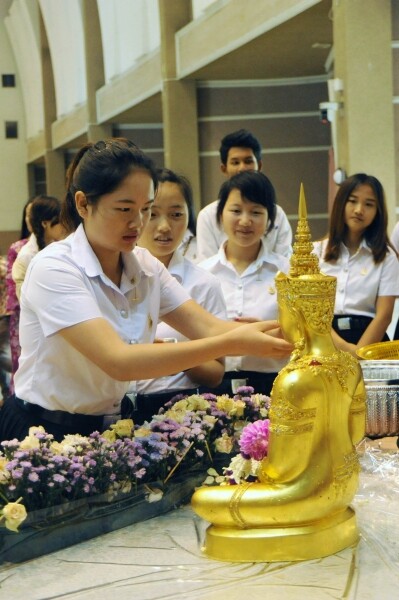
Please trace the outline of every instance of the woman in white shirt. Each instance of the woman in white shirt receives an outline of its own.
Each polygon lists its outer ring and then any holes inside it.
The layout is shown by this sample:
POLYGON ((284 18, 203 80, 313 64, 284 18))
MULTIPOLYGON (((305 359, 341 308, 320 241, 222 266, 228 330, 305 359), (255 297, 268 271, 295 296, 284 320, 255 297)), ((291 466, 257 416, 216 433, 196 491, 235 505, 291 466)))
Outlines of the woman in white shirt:
POLYGON ((29 219, 32 232, 27 243, 21 249, 16 258, 12 267, 12 277, 14 281, 17 298, 20 299, 21 287, 25 277, 28 266, 33 257, 41 250, 54 241, 58 241, 66 236, 64 228, 60 223, 61 202, 55 197, 46 195, 40 195, 35 197, 30 205, 29 219))
POLYGON ((396 254, 389 241, 387 230, 387 213, 383 188, 379 180, 370 175, 359 173, 346 179, 341 185, 336 195, 330 218, 329 231, 327 239, 314 243, 315 253, 319 256, 320 268, 323 273, 337 277, 337 287, 333 326, 334 331, 341 337, 340 347, 354 353, 356 349, 369 344, 387 340, 386 330, 391 322, 395 299, 399 294, 399 266, 396 254))
MULTIPOLYGON (((225 182, 220 189, 217 217, 222 226, 227 238, 216 255, 200 263, 201 267, 209 271, 220 280, 226 303, 228 319, 238 321, 248 321, 277 318, 278 309, 274 279, 278 271, 287 272, 289 267, 288 258, 268 250, 264 239, 266 234, 273 229, 276 212, 275 190, 271 182, 263 173, 254 171, 243 171, 225 182)), ((222 383, 215 393, 232 393, 241 385, 250 385, 258 392, 269 394, 275 377, 286 361, 269 358, 251 356, 247 355, 226 358, 226 371, 222 383)))
POLYGON ((15 395, 6 401, 0 412, 0 439, 23 439, 31 426, 41 425, 58 440, 67 434, 87 434, 107 427, 110 419, 117 420, 121 415, 121 403, 131 380, 155 378, 185 370, 227 354, 253 353, 258 356, 287 356, 293 346, 281 338, 274 321, 235 326, 213 316, 192 300, 184 289, 147 250, 135 247, 149 216, 157 185, 156 173, 151 161, 134 143, 124 139, 110 139, 84 145, 74 159, 67 173, 67 190, 61 220, 71 234, 64 240, 48 246, 34 257, 29 266, 21 294, 21 352, 19 368, 15 376, 15 395), (191 340, 177 344, 153 344, 159 317, 191 340))
MULTIPOLYGON (((150 219, 139 240, 139 245, 150 251, 152 255, 162 262, 169 272, 184 288, 194 300, 208 311, 222 319, 226 318, 225 304, 220 284, 216 277, 205 271, 183 256, 181 242, 187 229, 194 230, 195 220, 191 185, 186 178, 168 169, 158 170, 158 190, 152 206, 150 219)), ((168 377, 137 381, 137 411, 134 415, 135 422, 141 422, 156 414, 161 406, 176 394, 183 393, 189 394, 198 393, 199 386, 215 387, 221 382, 224 371, 223 359, 208 361, 200 365, 168 377)), ((164 322, 159 322, 156 331, 157 341, 187 341, 187 338, 164 322)))

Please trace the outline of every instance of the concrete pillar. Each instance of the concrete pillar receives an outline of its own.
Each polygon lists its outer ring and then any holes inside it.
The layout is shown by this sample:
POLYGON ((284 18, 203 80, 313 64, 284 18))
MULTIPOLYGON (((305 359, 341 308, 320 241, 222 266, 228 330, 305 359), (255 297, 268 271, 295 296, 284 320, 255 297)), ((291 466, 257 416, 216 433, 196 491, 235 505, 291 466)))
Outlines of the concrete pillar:
POLYGON ((48 195, 56 196, 59 200, 63 200, 65 193, 65 165, 64 152, 61 150, 46 150, 44 158, 45 159, 46 175, 46 191, 48 195))
POLYGON ((396 188, 393 97, 391 0, 333 0, 334 64, 334 77, 343 81, 343 90, 340 98, 343 102, 343 108, 337 114, 337 139, 339 162, 338 166, 344 168, 348 175, 358 172, 364 172, 376 176, 384 186, 388 207, 390 232, 395 222, 396 188))
POLYGON ((176 79, 175 33, 192 19, 191 3, 186 0, 159 0, 160 25, 161 33, 162 91, 163 130, 164 144, 164 156, 165 166, 188 177, 192 185, 196 212, 200 209, 200 196, 199 148, 198 135, 196 89, 195 81, 180 81, 176 79))
POLYGON ((44 126, 45 148, 44 158, 46 174, 46 194, 53 195, 62 200, 65 192, 65 171, 64 154, 62 150, 52 150, 52 140, 51 129, 52 123, 57 119, 55 90, 51 57, 45 28, 42 16, 40 15, 41 58, 43 77, 44 119, 44 126))
POLYGON ((97 122, 96 93, 98 89, 104 85, 105 81, 103 54, 100 23, 97 4, 97 0, 82 0, 82 17, 84 32, 85 54, 85 65, 87 96, 87 119, 88 123, 87 132, 87 141, 96 141, 112 136, 112 126, 109 124, 99 125, 97 122))

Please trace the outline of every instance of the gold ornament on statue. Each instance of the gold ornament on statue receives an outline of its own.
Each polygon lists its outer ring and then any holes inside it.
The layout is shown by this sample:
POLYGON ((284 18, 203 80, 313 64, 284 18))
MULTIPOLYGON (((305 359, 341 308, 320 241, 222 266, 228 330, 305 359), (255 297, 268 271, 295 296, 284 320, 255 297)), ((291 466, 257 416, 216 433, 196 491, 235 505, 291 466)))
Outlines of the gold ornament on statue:
POLYGON ((361 370, 357 360, 349 354, 336 349, 331 336, 331 324, 334 310, 336 279, 320 273, 317 257, 313 253, 307 218, 304 193, 301 185, 299 204, 299 219, 289 274, 278 273, 275 280, 278 296, 280 326, 286 338, 296 346, 288 364, 280 372, 275 381, 271 395, 269 450, 267 457, 261 461, 258 473, 258 482, 216 487, 202 487, 193 494, 192 503, 193 511, 212 524, 207 530, 204 551, 207 556, 223 561, 246 562, 293 561, 311 559, 333 554, 358 541, 355 512, 349 507, 358 486, 359 465, 354 445, 363 438, 365 429, 366 395, 361 370))

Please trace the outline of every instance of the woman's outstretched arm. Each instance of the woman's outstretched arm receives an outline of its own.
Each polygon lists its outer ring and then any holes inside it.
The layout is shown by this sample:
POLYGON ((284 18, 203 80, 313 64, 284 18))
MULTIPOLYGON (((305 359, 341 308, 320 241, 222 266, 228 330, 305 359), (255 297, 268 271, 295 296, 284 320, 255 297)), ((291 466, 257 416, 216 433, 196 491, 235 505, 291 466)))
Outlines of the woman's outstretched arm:
POLYGON ((293 346, 278 336, 277 324, 275 320, 243 325, 218 319, 190 299, 164 318, 172 327, 181 331, 186 337, 197 338, 191 341, 174 344, 145 344, 127 345, 119 336, 107 320, 100 318, 93 319, 62 329, 55 335, 60 335, 77 350, 115 380, 125 381, 161 377, 194 367, 202 363, 228 355, 238 355, 251 354, 255 356, 271 356, 279 358, 287 356, 292 352, 293 346))

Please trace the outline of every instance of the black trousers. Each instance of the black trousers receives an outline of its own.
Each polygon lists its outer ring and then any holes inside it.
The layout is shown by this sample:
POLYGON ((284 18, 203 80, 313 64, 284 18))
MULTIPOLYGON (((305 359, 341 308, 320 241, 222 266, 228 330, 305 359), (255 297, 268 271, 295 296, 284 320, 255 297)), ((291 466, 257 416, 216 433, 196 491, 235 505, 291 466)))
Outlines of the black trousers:
POLYGON ((216 395, 226 394, 231 396, 234 395, 233 386, 234 380, 246 380, 242 385, 250 386, 254 388, 254 392, 263 394, 270 396, 273 384, 278 373, 265 373, 253 371, 230 371, 225 373, 221 384, 216 388, 205 390, 216 395))
POLYGON ((201 388, 192 388, 194 389, 178 390, 173 390, 151 394, 138 394, 135 401, 135 408, 132 413, 131 417, 135 424, 141 424, 145 421, 150 421, 154 415, 158 414, 159 410, 168 402, 177 395, 192 395, 201 393, 201 388))
MULTIPOLYGON (((349 343, 357 344, 370 322, 372 321, 372 317, 355 315, 335 315, 332 323, 332 327, 338 334, 342 338, 349 343)), ((389 336, 385 332, 383 339, 380 341, 389 341, 389 336)))
MULTIPOLYGON (((73 414, 61 411, 49 411, 37 406, 30 404, 24 404, 23 400, 19 399, 12 395, 5 402, 3 406, 0 410, 0 441, 15 439, 22 440, 28 435, 30 427, 39 426, 43 426, 46 432, 53 435, 56 441, 61 441, 65 435, 72 435, 79 434, 84 436, 88 436, 95 431, 102 432, 109 427, 106 415, 93 416, 89 415, 73 414)), ((122 418, 127 418, 131 415, 122 415, 122 418)))

